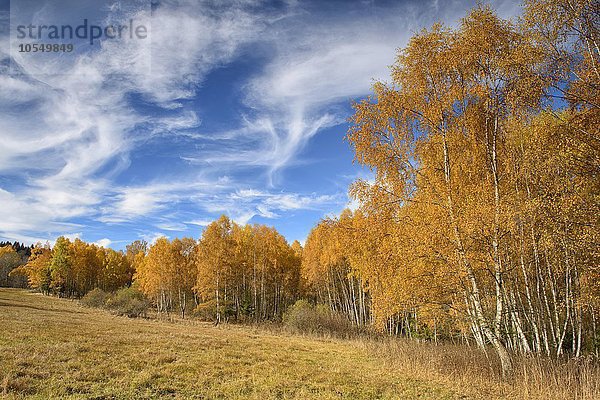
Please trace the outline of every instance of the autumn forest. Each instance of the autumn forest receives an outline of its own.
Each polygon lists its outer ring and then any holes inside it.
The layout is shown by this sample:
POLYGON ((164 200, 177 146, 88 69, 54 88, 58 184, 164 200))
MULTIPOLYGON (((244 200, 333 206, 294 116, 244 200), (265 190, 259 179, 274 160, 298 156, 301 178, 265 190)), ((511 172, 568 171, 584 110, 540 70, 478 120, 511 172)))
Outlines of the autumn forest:
MULTIPOLYGON (((134 289, 156 315, 205 320, 217 325, 275 323, 288 320, 303 307, 341 320, 352 331, 437 344, 450 343, 483 349, 499 361, 499 373, 506 378, 520 368, 519 357, 531 355, 556 360, 598 358, 600 348, 600 16, 596 0, 528 0, 518 20, 502 20, 488 5, 475 6, 454 29, 438 24, 415 34, 397 54, 389 82, 375 82, 371 96, 355 103, 344 145, 353 148, 356 163, 372 171, 373 179, 357 180, 348 190, 358 206, 318 221, 303 244, 289 242, 273 228, 258 224, 240 225, 225 215, 207 225, 200 238, 159 239, 152 243, 134 241, 121 252, 61 236, 54 245, 36 244, 29 255, 15 261, 9 277, 26 277, 29 287, 45 294, 78 299, 100 292, 107 296, 122 288, 134 289)), ((16 250, 9 246, 0 248, 0 260, 15 260, 16 250)))

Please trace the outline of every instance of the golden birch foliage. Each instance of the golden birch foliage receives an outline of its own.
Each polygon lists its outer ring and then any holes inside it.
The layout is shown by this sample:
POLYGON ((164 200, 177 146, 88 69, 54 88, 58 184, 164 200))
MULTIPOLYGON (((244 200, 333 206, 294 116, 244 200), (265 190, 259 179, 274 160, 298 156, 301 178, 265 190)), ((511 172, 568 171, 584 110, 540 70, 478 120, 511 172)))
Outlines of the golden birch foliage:
POLYGON ((198 249, 197 263, 198 273, 195 289, 203 301, 213 303, 216 311, 217 317, 220 318, 222 304, 219 304, 222 295, 221 291, 226 287, 228 278, 231 271, 233 257, 234 245, 232 237, 232 222, 225 216, 221 216, 218 220, 213 222, 206 227, 199 242, 198 249))
POLYGON ((62 236, 57 239, 52 251, 52 259, 50 265, 50 275, 51 279, 50 284, 50 288, 56 293, 60 295, 71 295, 70 291, 72 290, 73 280, 73 266, 71 242, 68 238, 62 236))
POLYGON ((126 250, 125 252, 128 259, 131 265, 134 265, 139 254, 142 254, 142 256, 145 256, 148 250, 148 243, 144 240, 136 240, 126 246, 126 250))
POLYGON ((38 289, 44 293, 48 293, 50 282, 50 263, 52 258, 52 254, 49 244, 42 245, 38 242, 32 250, 28 262, 24 265, 17 268, 15 273, 24 273, 27 277, 29 286, 34 289, 38 289))
POLYGON ((191 238, 184 238, 180 239, 174 239, 171 244, 175 259, 175 268, 174 272, 175 278, 175 288, 179 291, 183 291, 187 293, 191 293, 197 279, 197 268, 196 264, 197 252, 197 242, 191 238))
POLYGON ((206 227, 199 242, 197 253, 197 279, 195 290, 202 302, 197 310, 218 321, 223 317, 266 319, 278 319, 287 306, 297 299, 300 285, 300 256, 301 248, 298 242, 294 248, 273 228, 262 225, 249 225, 241 226, 223 216, 206 227))
POLYGON ((597 0, 526 0, 522 24, 524 29, 544 55, 544 61, 539 64, 539 77, 549 85, 547 96, 551 105, 553 100, 566 100, 572 112, 560 114, 547 110, 569 127, 570 141, 578 141, 577 152, 569 161, 578 167, 573 171, 582 174, 596 174, 600 166, 600 104, 600 17, 597 0))
POLYGON ((22 263, 21 257, 15 250, 11 245, 9 245, 0 247, 0 272, 3 285, 8 284, 8 277, 13 276, 20 273, 18 272, 11 275, 12 271, 22 263), (6 279, 6 281, 3 280, 6 279))
POLYGON ((99 257, 99 247, 84 242, 76 238, 72 244, 72 255, 74 282, 75 290, 78 295, 83 295, 98 285, 102 270, 103 262, 103 257, 99 257))
MULTIPOLYGON (((525 5, 525 12, 523 18, 523 26, 528 34, 545 54, 545 62, 541 65, 540 76, 551 84, 556 94, 564 98, 574 105, 583 106, 597 115, 597 110, 600 104, 600 31, 600 13, 598 13, 598 4, 596 0, 526 0, 525 5)), ((597 129, 594 136, 598 138, 597 129)))
POLYGON ((136 271, 134 279, 146 296, 155 302, 159 302, 162 295, 163 295, 170 289, 174 277, 171 272, 174 270, 174 261, 171 249, 171 244, 165 237, 161 237, 150 247, 146 256, 142 257, 142 252, 137 253, 135 257, 136 263, 136 271))
POLYGON ((105 290, 109 291, 113 291, 131 284, 134 273, 133 267, 123 252, 112 250, 114 249, 102 249, 103 261, 102 269, 100 275, 99 286, 105 290))
POLYGON ((480 344, 489 340, 500 354, 507 372, 511 363, 503 347, 560 353, 570 328, 574 349, 581 347, 584 298, 592 299, 598 254, 599 159, 597 89, 597 12, 590 8, 592 1, 527 1, 525 18, 517 25, 497 17, 489 7, 479 6, 471 11, 454 30, 437 25, 414 36, 399 54, 392 69, 393 84, 375 83, 373 96, 357 104, 347 139, 356 152, 356 161, 371 168, 375 174, 373 182, 357 181, 351 188, 351 194, 361 202, 360 212, 340 217, 348 229, 334 233, 340 221, 324 221, 311 232, 304 252, 303 271, 312 281, 341 257, 367 282, 377 325, 384 326, 400 312, 415 309, 435 324, 437 319, 454 320, 457 328, 471 331, 480 344), (548 108, 548 96, 562 92, 570 103, 568 111, 548 108), (330 236, 348 237, 342 247, 330 236), (328 251, 340 252, 338 258, 328 255, 328 251))

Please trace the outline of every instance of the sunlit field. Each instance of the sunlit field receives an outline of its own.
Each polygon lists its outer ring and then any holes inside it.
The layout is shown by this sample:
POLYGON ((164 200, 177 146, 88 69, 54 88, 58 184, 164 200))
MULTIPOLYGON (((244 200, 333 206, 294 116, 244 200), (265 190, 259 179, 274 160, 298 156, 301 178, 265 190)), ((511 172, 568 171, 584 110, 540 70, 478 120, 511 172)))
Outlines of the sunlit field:
POLYGON ((573 398, 592 399, 598 395, 597 369, 554 365, 554 374, 549 368, 527 364, 528 376, 517 375, 512 382, 499 382, 494 370, 497 366, 476 350, 460 346, 421 344, 404 340, 344 340, 291 335, 278 329, 224 324, 218 325, 188 320, 161 321, 154 319, 133 319, 112 315, 106 311, 82 307, 77 301, 55 298, 16 289, 0 289, 0 352, 1 392, 5 398, 71 398, 94 399, 126 398, 271 399, 406 399, 573 398))
POLYGON ((276 334, 247 327, 190 322, 163 322, 114 316, 106 312, 82 307, 75 301, 53 298, 21 290, 1 289, 0 294, 0 351, 1 391, 8 398, 147 398, 170 397, 208 399, 222 398, 325 399, 421 398, 442 399, 461 398, 459 394, 444 386, 408 378, 390 368, 351 342, 312 339, 276 334))

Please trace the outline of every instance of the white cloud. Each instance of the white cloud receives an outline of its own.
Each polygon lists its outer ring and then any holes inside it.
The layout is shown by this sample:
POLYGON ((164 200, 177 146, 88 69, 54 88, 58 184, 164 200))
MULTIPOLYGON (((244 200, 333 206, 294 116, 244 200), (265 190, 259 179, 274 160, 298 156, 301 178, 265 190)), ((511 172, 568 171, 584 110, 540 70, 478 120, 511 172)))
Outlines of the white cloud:
POLYGON ((114 204, 114 208, 110 208, 108 218, 118 218, 133 219, 138 216, 142 216, 153 212, 159 208, 164 206, 173 197, 155 187, 137 187, 135 188, 123 188, 120 193, 116 196, 117 200, 114 204))
POLYGON ((256 214, 256 212, 250 211, 238 211, 231 214, 230 215, 232 220, 236 223, 240 225, 245 225, 250 222, 250 221, 256 214))
POLYGON ((205 204, 205 208, 210 212, 215 214, 219 213, 223 213, 231 216, 236 222, 244 224, 248 222, 252 217, 257 216, 272 219, 278 218, 284 213, 296 210, 311 210, 315 211, 319 210, 323 211, 342 202, 345 195, 341 193, 333 195, 302 194, 294 193, 275 193, 253 189, 243 189, 229 194, 227 198, 221 197, 216 201, 205 204))
POLYGON ((41 226, 45 226, 44 231, 48 232, 57 231, 67 231, 79 225, 73 223, 48 221, 48 217, 57 214, 57 211, 52 210, 29 195, 18 197, 14 194, 0 188, 0 219, 0 234, 7 237, 19 232, 36 231, 41 226))
POLYGON ((183 231, 187 230, 187 225, 182 223, 171 222, 167 222, 165 223, 161 223, 154 225, 158 228, 162 230, 171 231, 183 231))
POLYGON ((197 220, 186 221, 185 224, 187 224, 199 226, 204 227, 209 225, 212 221, 207 219, 195 219, 197 220))
POLYGON ((271 207, 285 211, 289 210, 304 209, 309 209, 317 207, 324 204, 331 204, 336 202, 339 200, 339 196, 329 195, 318 195, 314 194, 310 196, 300 196, 296 194, 279 194, 270 196, 265 200, 265 204, 271 207))
POLYGON ((257 214, 265 218, 267 218, 274 219, 279 217, 279 215, 275 213, 270 210, 264 205, 259 205, 256 207, 257 213, 257 214))
POLYGON ((171 237, 160 232, 150 232, 139 235, 140 239, 144 240, 150 244, 154 244, 157 240, 163 237, 168 239, 171 237))
POLYGON ((93 243, 101 247, 108 248, 112 242, 110 239, 106 238, 101 238, 103 239, 100 239, 93 243))

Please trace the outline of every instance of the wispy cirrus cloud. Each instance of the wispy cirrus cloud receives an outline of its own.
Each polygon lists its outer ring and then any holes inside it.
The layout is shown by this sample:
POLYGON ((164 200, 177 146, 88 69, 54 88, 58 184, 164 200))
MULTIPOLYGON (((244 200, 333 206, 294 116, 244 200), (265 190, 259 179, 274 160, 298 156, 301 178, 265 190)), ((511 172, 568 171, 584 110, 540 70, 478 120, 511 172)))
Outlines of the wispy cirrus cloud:
POLYGON ((185 221, 185 224, 189 225, 193 225, 203 227, 207 226, 213 221, 206 219, 194 219, 196 220, 185 221))
MULTIPOLYGON (((82 216, 90 216, 109 209, 115 212, 112 216, 104 215, 99 219, 107 222, 125 220, 124 216, 144 215, 160 209, 170 198, 162 194, 159 198, 146 189, 115 189, 114 177, 129 166, 129 155, 147 136, 180 134, 184 130, 197 127, 200 122, 194 111, 186 110, 161 118, 135 108, 130 99, 131 94, 137 94, 159 109, 176 110, 181 108, 181 102, 193 96, 208 72, 231 59, 240 45, 250 40, 260 29, 262 17, 250 14, 242 3, 230 2, 226 11, 217 16, 211 9, 193 2, 165 2, 150 16, 145 10, 126 16, 152 27, 153 42, 133 41, 104 42, 98 51, 64 61, 60 75, 54 75, 54 63, 32 65, 18 64, 24 60, 10 58, 7 46, 7 12, 3 13, 0 21, 3 25, 0 72, 0 106, 0 122, 3 128, 0 134, 0 174, 11 176, 12 187, 3 189, 4 210, 16 209, 24 202, 36 212, 14 214, 15 222, 0 225, 0 235, 9 236, 11 232, 64 231, 63 221, 82 216), (143 74, 150 66, 152 75, 143 74)), ((45 7, 39 12, 50 12, 45 7)))
MULTIPOLYGON (((223 212, 242 223, 257 217, 274 220, 303 209, 324 213, 348 203, 343 188, 335 187, 326 192, 289 188, 281 172, 295 163, 312 138, 325 129, 342 125, 348 116, 342 104, 368 93, 373 79, 385 79, 398 47, 402 47, 414 32, 440 19, 453 24, 473 2, 410 1, 384 5, 355 3, 333 10, 319 3, 288 2, 275 6, 257 1, 168 1, 162 1, 150 14, 148 9, 137 10, 131 15, 106 16, 107 20, 132 17, 151 28, 151 41, 105 41, 99 49, 70 58, 32 65, 8 51, 8 12, 0 12, 0 218, 0 237, 26 240, 78 233, 85 238, 92 226, 96 232, 110 226, 120 225, 151 240, 165 232, 183 232, 191 227, 201 227, 223 212), (252 70, 238 72, 245 74, 231 91, 237 98, 234 118, 208 128, 203 120, 217 118, 203 111, 213 99, 202 90, 214 72, 249 56, 256 57, 252 70), (151 162, 139 163, 148 147, 157 155, 151 162), (47 73, 57 65, 61 66, 61 75, 47 73), (166 172, 152 164, 168 167, 175 165, 174 171, 166 172), (182 143, 181 148, 173 149, 175 141, 182 143)), ((503 16, 510 16, 518 10, 517 1, 491 1, 503 16)), ((44 12, 60 12, 45 6, 44 12)), ((108 238, 101 232, 98 241, 108 238)))
MULTIPOLYGON (((405 45, 414 33, 440 20, 454 25, 474 3, 466 0, 457 0, 449 2, 428 1, 424 2, 407 1, 384 5, 357 3, 347 3, 344 12, 316 12, 313 3, 293 2, 281 17, 270 21, 258 40, 269 55, 260 72, 251 76, 241 90, 247 110, 240 119, 241 124, 237 128, 211 134, 213 140, 219 144, 185 154, 182 158, 192 165, 205 166, 223 165, 229 168, 236 165, 264 167, 266 180, 272 185, 281 182, 279 171, 296 162, 296 158, 318 131, 345 123, 348 117, 346 109, 336 106, 367 94, 375 80, 386 80, 389 75, 389 67, 394 61, 397 49, 405 45)), ((490 3, 505 17, 511 17, 519 11, 519 2, 497 0, 490 3)))

